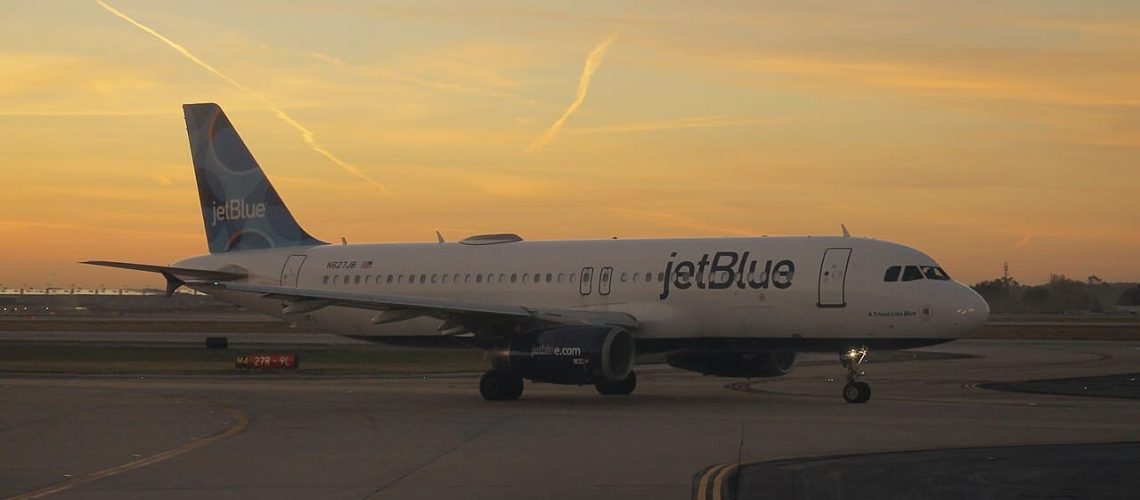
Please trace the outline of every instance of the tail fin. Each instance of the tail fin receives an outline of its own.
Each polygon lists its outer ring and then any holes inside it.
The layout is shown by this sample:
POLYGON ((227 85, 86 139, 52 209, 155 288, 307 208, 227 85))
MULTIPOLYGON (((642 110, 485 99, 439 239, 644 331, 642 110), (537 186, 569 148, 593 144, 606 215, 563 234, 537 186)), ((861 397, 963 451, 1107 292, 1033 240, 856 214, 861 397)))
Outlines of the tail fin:
POLYGON ((204 222, 210 253, 281 247, 321 245, 325 243, 312 237, 297 223, 220 107, 212 103, 183 105, 204 222))

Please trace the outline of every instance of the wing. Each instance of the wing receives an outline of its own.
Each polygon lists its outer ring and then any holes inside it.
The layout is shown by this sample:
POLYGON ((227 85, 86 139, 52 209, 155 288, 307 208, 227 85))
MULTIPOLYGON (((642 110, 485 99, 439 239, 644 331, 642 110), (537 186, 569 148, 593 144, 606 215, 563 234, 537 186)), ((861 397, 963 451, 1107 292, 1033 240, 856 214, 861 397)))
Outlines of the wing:
POLYGON ((479 333, 483 326, 501 327, 505 323, 528 325, 591 324, 615 326, 633 330, 639 328, 639 322, 632 315, 621 312, 528 307, 428 297, 320 290, 220 281, 187 281, 190 286, 222 289, 232 291, 259 294, 265 297, 285 301, 284 314, 300 314, 332 306, 379 311, 372 321, 376 325, 428 315, 445 321, 439 329, 441 333, 453 335, 471 332, 479 333))

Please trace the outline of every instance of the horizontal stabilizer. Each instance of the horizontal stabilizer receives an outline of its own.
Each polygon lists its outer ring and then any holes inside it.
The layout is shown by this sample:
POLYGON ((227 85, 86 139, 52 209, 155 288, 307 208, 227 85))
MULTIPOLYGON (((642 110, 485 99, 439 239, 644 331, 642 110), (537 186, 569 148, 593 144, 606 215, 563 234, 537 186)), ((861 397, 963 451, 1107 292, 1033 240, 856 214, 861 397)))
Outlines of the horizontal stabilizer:
POLYGON ((80 264, 118 268, 172 275, 181 278, 205 280, 228 281, 242 279, 247 277, 246 273, 184 268, 112 261, 85 261, 80 264))
POLYGON ((82 264, 125 269, 158 273, 163 275, 167 282, 165 295, 170 296, 188 280, 232 281, 247 278, 245 273, 173 267, 134 263, 107 261, 83 261, 82 264))

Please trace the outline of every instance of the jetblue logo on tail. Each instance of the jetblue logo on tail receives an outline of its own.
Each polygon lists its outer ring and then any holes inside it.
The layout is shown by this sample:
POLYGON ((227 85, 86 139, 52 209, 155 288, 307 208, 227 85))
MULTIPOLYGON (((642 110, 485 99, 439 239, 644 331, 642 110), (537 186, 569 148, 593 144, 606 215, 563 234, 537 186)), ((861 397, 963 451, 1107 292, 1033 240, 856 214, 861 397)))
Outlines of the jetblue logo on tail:
POLYGON ((250 203, 242 199, 230 199, 221 204, 215 203, 212 206, 212 226, 216 226, 219 222, 258 219, 262 219, 266 217, 267 207, 265 203, 250 203))

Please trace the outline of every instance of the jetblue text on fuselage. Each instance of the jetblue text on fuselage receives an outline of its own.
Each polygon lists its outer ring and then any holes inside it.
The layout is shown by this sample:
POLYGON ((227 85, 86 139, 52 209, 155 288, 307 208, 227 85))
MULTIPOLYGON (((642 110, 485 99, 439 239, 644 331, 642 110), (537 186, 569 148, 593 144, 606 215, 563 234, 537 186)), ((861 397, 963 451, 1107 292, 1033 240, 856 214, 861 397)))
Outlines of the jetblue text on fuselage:
POLYGON ((728 289, 734 286, 739 289, 766 289, 771 285, 778 289, 785 289, 791 286, 795 268, 794 262, 790 260, 781 260, 775 263, 769 259, 762 263, 756 259, 750 259, 750 252, 719 251, 714 253, 711 259, 709 254, 703 254, 696 262, 687 260, 674 262, 678 252, 672 252, 665 268, 663 290, 659 297, 662 301, 669 296, 671 287, 684 290, 695 285, 698 289, 708 289, 713 290, 728 289))
POLYGON ((220 222, 263 218, 266 216, 267 208, 265 203, 249 203, 242 199, 230 199, 221 204, 215 203, 212 206, 212 226, 216 226, 220 222))

